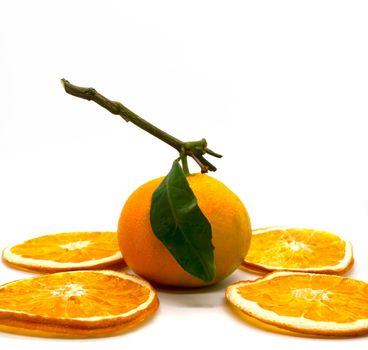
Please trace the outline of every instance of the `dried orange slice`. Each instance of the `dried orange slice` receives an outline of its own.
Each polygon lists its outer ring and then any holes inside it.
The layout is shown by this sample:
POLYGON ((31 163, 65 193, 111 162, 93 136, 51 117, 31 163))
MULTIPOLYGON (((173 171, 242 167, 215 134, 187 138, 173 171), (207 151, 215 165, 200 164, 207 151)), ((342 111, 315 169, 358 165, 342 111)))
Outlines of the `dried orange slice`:
POLYGON ((353 264, 353 256, 352 245, 338 236, 328 232, 317 230, 298 228, 271 227, 267 228, 253 230, 251 244, 246 257, 242 265, 252 271, 262 273, 279 270, 309 272, 324 273, 341 273, 345 272, 351 268, 353 264))
POLYGON ((262 278, 252 281, 242 281, 226 287, 226 297, 229 303, 244 313, 263 322, 282 328, 303 333, 328 336, 354 336, 368 333, 368 284, 361 281, 334 275, 291 272, 284 271, 271 273, 262 278))
POLYGON ((93 271, 84 271, 62 272, 12 282, 0 286, 0 329, 13 332, 47 336, 61 335, 75 337, 87 337, 100 336, 120 332, 142 321, 155 312, 159 305, 157 294, 150 284, 142 279, 125 273, 108 270, 93 271))
POLYGON ((43 272, 53 272, 74 270, 95 269, 108 267, 114 264, 123 263, 123 259, 119 247, 116 232, 67 232, 42 236, 28 240, 20 244, 3 249, 3 259, 8 263, 16 267, 43 272))

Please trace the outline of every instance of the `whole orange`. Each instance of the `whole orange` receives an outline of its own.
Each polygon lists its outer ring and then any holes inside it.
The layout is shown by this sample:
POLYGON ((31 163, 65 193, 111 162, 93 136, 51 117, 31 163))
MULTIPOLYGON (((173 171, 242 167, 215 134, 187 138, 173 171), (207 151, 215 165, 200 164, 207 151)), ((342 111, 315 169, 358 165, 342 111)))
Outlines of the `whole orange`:
POLYGON ((239 198, 221 182, 205 174, 195 174, 187 176, 188 182, 197 199, 199 207, 211 225, 212 231, 212 242, 214 246, 214 253, 216 272, 214 280, 207 284, 198 278, 191 275, 182 268, 164 245, 153 233, 150 222, 150 207, 153 193, 164 178, 158 178, 145 183, 133 192, 126 202, 121 213, 118 228, 119 245, 124 258, 128 265, 134 272, 152 282, 165 285, 195 287, 216 283, 232 273, 243 261, 249 247, 251 236, 251 225, 247 211, 239 198))

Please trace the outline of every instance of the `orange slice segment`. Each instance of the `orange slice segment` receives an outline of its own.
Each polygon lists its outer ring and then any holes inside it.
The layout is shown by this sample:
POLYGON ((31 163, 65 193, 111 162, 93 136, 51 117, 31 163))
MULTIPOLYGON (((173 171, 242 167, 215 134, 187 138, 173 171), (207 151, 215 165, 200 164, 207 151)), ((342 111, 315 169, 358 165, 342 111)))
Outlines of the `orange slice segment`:
POLYGON ((99 336, 120 332, 142 321, 155 312, 158 307, 158 301, 157 294, 150 284, 142 279, 125 273, 107 270, 95 271, 78 271, 57 273, 8 283, 0 287, 0 329, 29 334, 41 334, 47 336, 61 335, 78 337, 99 336))
POLYGON ((354 336, 368 333, 368 283, 335 275, 289 272, 284 271, 271 273, 262 278, 252 281, 244 281, 228 286, 226 292, 226 297, 229 303, 244 313, 263 322, 282 328, 308 334, 331 336, 354 336))
POLYGON ((123 259, 119 247, 116 232, 67 232, 42 236, 28 240, 20 244, 4 249, 3 254, 3 259, 8 263, 16 267, 45 272, 53 272, 73 270, 105 268, 114 264, 123 263, 123 259))
POLYGON ((270 227, 271 228, 257 229, 253 231, 251 243, 248 253, 242 265, 252 271, 262 273, 279 270, 309 272, 324 273, 341 273, 345 272, 351 268, 353 264, 353 256, 352 245, 338 236, 328 232, 317 230, 298 228, 270 227))

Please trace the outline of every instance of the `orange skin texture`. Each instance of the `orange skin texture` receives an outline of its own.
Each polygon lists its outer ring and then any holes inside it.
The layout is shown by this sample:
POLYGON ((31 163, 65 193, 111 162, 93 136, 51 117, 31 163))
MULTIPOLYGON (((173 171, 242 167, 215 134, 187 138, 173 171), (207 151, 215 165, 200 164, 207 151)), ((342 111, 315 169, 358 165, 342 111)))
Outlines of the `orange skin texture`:
POLYGON ((212 242, 215 248, 214 252, 216 271, 216 275, 213 281, 206 283, 185 271, 176 261, 169 251, 153 233, 150 223, 150 211, 152 195, 164 178, 157 178, 146 183, 133 192, 123 207, 118 225, 118 241, 125 261, 132 270, 142 277, 154 283, 164 285, 184 287, 198 287, 213 284, 223 279, 237 269, 242 262, 249 248, 251 236, 251 226, 248 214, 244 206, 238 197, 221 182, 205 174, 195 174, 187 176, 189 184, 197 199, 199 207, 210 223, 212 230, 212 242))

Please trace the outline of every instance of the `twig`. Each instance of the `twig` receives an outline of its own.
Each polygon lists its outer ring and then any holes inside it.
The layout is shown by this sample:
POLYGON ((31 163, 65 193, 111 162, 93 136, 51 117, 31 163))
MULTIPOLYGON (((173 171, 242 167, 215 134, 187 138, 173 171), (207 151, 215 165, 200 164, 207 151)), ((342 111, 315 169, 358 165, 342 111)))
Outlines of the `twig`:
POLYGON ((215 167, 202 156, 207 153, 212 156, 219 158, 223 157, 207 148, 207 143, 205 139, 199 141, 189 142, 184 142, 170 135, 137 115, 119 102, 110 100, 99 93, 93 88, 80 87, 72 84, 68 81, 64 79, 61 79, 62 84, 66 92, 71 95, 90 101, 93 101, 109 111, 113 114, 119 115, 127 122, 131 122, 176 149, 182 157, 190 156, 195 160, 200 167, 202 173, 210 171, 216 171, 216 167, 215 167))

